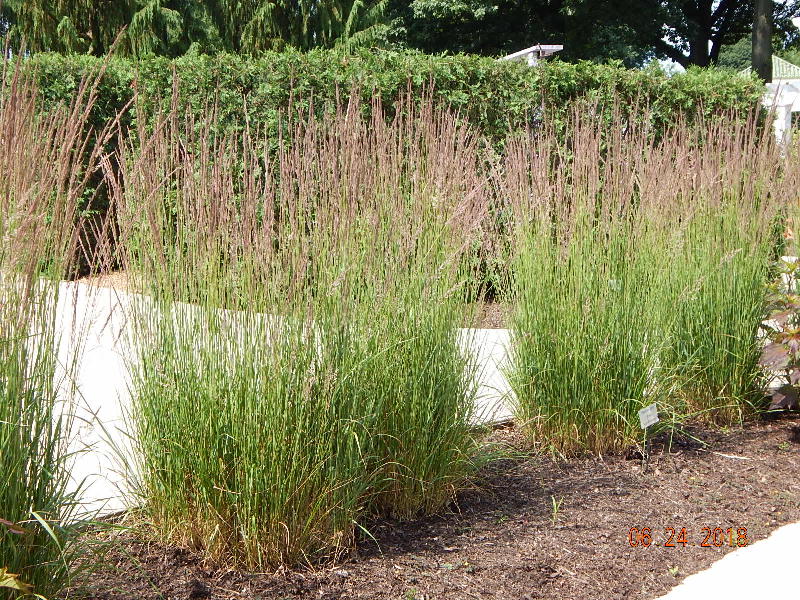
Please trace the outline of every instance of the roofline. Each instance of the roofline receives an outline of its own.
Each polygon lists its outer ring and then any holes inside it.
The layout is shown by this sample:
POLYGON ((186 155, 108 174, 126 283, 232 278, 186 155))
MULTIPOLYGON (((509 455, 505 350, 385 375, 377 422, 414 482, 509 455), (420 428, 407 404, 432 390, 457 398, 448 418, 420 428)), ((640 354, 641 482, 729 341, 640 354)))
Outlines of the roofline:
MULTIPOLYGON (((783 77, 775 76, 774 74, 776 70, 774 65, 783 63, 788 66, 791 70, 800 69, 799 66, 773 54, 772 57, 773 74, 772 81, 788 81, 800 79, 800 72, 797 76, 783 77)), ((749 75, 752 71, 752 66, 749 66, 737 72, 742 75, 749 75)))
POLYGON ((513 60, 511 59, 522 57, 535 52, 547 52, 554 53, 563 50, 564 46, 563 45, 545 44, 538 44, 503 57, 499 60, 513 60))

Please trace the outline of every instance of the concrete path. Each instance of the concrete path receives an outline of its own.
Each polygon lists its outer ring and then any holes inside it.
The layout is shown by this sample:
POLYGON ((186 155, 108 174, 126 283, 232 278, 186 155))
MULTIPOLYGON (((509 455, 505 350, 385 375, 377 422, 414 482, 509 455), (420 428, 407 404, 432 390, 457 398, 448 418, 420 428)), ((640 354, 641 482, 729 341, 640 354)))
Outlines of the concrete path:
POLYGON ((72 371, 78 389, 73 408, 75 416, 70 449, 75 457, 72 469, 71 492, 77 492, 82 502, 82 510, 90 516, 119 512, 132 504, 125 499, 131 492, 128 482, 135 478, 135 472, 125 467, 131 456, 128 432, 125 417, 129 404, 129 394, 126 363, 122 350, 122 337, 125 331, 125 295, 117 295, 113 289, 92 287, 81 284, 61 284, 58 312, 62 335, 60 365, 66 365, 72 356, 78 355, 78 364, 72 371))
POLYGON ((729 553, 705 570, 688 577, 660 600, 702 600, 719 598, 729 600, 766 598, 783 599, 800 599, 800 583, 797 576, 798 560, 798 549, 800 545, 800 523, 794 523, 775 530, 768 538, 729 553))

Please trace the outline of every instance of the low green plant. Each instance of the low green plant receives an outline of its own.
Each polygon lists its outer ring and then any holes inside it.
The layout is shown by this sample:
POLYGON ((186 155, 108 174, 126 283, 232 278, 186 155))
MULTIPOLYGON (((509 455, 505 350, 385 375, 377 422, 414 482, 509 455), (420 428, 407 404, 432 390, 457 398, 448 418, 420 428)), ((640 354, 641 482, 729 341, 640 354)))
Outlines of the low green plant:
POLYGON ((551 496, 551 522, 554 527, 557 524, 560 512, 561 506, 563 503, 564 499, 563 497, 556 500, 555 496, 551 496))
POLYGON ((21 594, 30 594, 32 587, 19 579, 19 575, 8 572, 7 568, 3 567, 0 567, 0 588, 2 588, 15 591, 21 594))
POLYGON ((797 279, 800 262, 794 257, 779 260, 778 278, 769 286, 769 319, 762 324, 766 339, 759 362, 769 373, 778 379, 779 386, 773 391, 769 410, 795 409, 800 408, 798 400, 798 383, 800 383, 800 298, 797 294, 797 279))

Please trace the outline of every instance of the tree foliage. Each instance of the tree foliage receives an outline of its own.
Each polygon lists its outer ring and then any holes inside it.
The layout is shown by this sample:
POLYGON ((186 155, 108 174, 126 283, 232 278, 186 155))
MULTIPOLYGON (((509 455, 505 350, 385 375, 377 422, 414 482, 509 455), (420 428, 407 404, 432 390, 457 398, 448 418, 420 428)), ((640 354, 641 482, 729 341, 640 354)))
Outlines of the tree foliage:
MULTIPOLYGON (((696 0, 688 1, 666 0, 628 0, 618 1, 602 0, 598 2, 586 0, 575 0, 583 5, 592 5, 594 10, 616 10, 616 14, 639 32, 641 42, 652 47, 658 57, 672 60, 686 67, 691 65, 706 66, 717 63, 723 47, 734 44, 744 37, 749 37, 752 31, 755 0, 696 0)), ((796 0, 773 3, 773 21, 776 31, 786 35, 797 30, 789 21, 800 6, 796 0)))
POLYGON ((88 53, 100 55, 107 51, 122 28, 129 22, 135 7, 132 0, 7 0, 6 5, 11 17, 11 38, 19 45, 23 40, 27 49, 31 51, 50 50, 68 53, 88 53))
POLYGON ((225 51, 250 54, 291 46, 296 48, 331 47, 340 42, 355 43, 369 42, 379 33, 387 0, 22 0, 7 0, 4 21, 9 27, 13 45, 34 52, 45 51, 104 55, 119 37, 117 53, 121 55, 142 56, 150 55, 179 56, 188 52, 208 52, 225 51))
MULTIPOLYGON (((252 55, 290 47, 303 50, 341 45, 416 49, 431 53, 471 53, 494 56, 505 54, 539 43, 563 43, 560 59, 572 62, 583 59, 598 61, 618 60, 629 67, 642 65, 655 58, 672 60, 686 67, 693 65, 706 66, 717 63, 723 49, 750 35, 755 0, 5 0, 0 17, 0 29, 10 30, 13 45, 19 46, 24 38, 27 50, 103 55, 121 33, 116 53, 120 55, 177 57, 187 53, 234 53, 252 55)), ((800 0, 775 1, 773 17, 776 33, 786 38, 798 33, 789 20, 800 8, 800 0)))
POLYGON ((377 32, 382 22, 386 0, 207 0, 206 5, 212 18, 213 25, 223 41, 224 49, 230 52, 253 54, 289 46, 300 49, 319 47, 329 48, 341 41, 369 41, 377 32))
POLYGON ((750 36, 741 39, 734 44, 722 48, 719 55, 717 65, 722 68, 732 69, 738 71, 746 68, 751 65, 752 45, 752 41, 750 36))
MULTIPOLYGON (((461 51, 485 54, 504 54, 539 43, 564 43, 565 49, 559 56, 567 60, 587 59, 598 60, 619 59, 629 66, 643 64, 653 58, 670 59, 686 67, 691 65, 706 66, 716 63, 722 48, 749 35, 753 24, 754 0, 493 0, 392 0, 390 12, 397 41, 404 39, 408 45, 427 51, 461 51)), ((800 7, 796 0, 775 3, 773 18, 777 32, 784 34, 797 31, 788 20, 800 7)))

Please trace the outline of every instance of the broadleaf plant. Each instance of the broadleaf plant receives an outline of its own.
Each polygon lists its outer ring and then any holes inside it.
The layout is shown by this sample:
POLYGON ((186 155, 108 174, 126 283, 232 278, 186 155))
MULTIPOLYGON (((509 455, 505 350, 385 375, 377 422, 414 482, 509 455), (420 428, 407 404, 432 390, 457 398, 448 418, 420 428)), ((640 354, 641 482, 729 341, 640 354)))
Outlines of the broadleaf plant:
POLYGON ((761 326, 766 333, 766 343, 763 349, 760 361, 761 366, 773 372, 782 384, 771 395, 769 410, 795 409, 800 408, 800 397, 797 386, 800 381, 800 297, 797 293, 797 278, 800 267, 800 261, 784 258, 779 263, 780 278, 770 286, 770 311, 769 320, 761 326))

